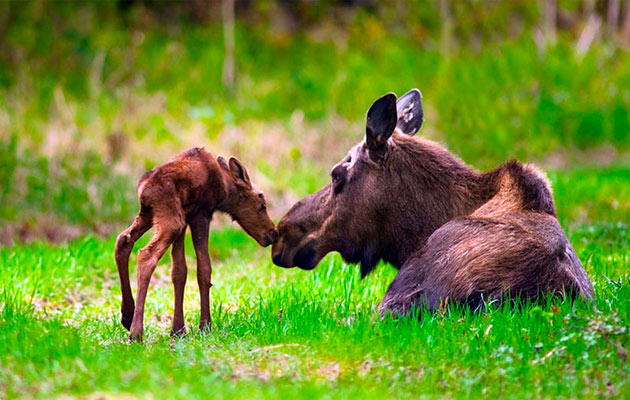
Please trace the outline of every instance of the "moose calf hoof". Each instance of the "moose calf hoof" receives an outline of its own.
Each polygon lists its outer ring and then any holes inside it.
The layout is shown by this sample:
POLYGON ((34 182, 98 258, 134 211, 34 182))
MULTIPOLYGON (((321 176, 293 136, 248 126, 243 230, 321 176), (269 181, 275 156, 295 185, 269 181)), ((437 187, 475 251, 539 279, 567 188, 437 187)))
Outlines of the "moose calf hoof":
POLYGON ((134 312, 123 312, 125 311, 121 312, 122 316, 121 321, 122 325, 129 331, 130 330, 133 318, 134 312))
POLYGON ((212 324, 211 321, 203 321, 199 323, 199 328, 201 332, 211 332, 212 328, 212 324))
POLYGON ((131 332, 129 336, 129 342, 135 342, 142 343, 143 339, 143 330, 131 330, 131 332))
POLYGON ((182 337, 186 335, 187 333, 187 329, 185 325, 181 325, 183 326, 176 328, 172 328, 171 331, 170 336, 174 338, 177 337, 182 337))

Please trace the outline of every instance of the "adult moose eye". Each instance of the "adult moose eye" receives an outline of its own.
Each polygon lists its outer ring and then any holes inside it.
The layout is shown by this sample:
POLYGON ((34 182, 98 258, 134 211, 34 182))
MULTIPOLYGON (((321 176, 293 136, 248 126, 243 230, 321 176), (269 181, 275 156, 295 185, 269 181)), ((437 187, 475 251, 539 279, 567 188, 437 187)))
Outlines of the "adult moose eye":
POLYGON ((332 170, 331 175, 333 186, 336 192, 338 192, 342 187, 345 182, 345 178, 346 178, 345 174, 346 172, 345 168, 341 166, 337 166, 332 170))

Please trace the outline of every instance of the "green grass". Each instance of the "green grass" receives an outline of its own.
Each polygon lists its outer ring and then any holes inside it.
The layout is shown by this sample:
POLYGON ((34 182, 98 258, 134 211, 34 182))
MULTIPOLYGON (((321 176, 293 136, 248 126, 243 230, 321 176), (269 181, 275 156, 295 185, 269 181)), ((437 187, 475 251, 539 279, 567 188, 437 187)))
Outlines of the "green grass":
POLYGON ((474 315, 467 310, 452 310, 443 315, 424 314, 419 320, 380 320, 374 312, 396 270, 385 265, 362 281, 357 267, 344 264, 337 255, 326 257, 314 272, 280 269, 271 264, 268 250, 260 249, 243 232, 228 228, 212 232, 210 242, 214 263, 212 297, 213 332, 201 334, 196 328, 199 310, 191 242, 186 242, 189 273, 184 313, 190 334, 179 340, 168 336, 172 302, 172 289, 168 275, 169 257, 164 257, 154 276, 147 300, 144 344, 127 344, 127 332, 119 323, 119 287, 112 254, 114 239, 83 238, 62 246, 41 242, 0 249, 0 275, 2 304, 0 324, 0 397, 48 397, 64 394, 152 395, 160 397, 198 398, 265 397, 290 396, 297 398, 358 398, 368 396, 411 398, 428 395, 536 398, 555 397, 630 396, 630 365, 623 362, 615 345, 630 347, 629 226, 620 223, 587 226, 570 230, 570 239, 595 286, 597 300, 591 305, 566 301, 516 310, 505 307, 474 315))

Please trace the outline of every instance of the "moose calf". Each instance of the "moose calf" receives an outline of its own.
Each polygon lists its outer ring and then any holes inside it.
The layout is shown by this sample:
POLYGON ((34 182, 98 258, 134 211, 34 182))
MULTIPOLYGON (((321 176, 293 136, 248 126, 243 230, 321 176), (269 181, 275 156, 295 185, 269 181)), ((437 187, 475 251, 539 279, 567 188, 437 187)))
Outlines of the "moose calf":
POLYGON ((235 158, 230 158, 229 162, 220 156, 215 159, 209 152, 201 148, 192 148, 148 172, 138 181, 137 190, 141 208, 132 225, 118 236, 115 249, 115 258, 121 283, 122 297, 122 325, 129 330, 131 340, 142 340, 144 306, 149 283, 157 263, 172 244, 172 265, 171 276, 175 292, 172 334, 184 333, 183 306, 184 289, 187 275, 184 247, 186 225, 190 227, 197 260, 197 277, 200 293, 201 310, 200 329, 210 328, 211 322, 209 307, 209 290, 211 286, 211 264, 208 251, 209 223, 215 210, 227 213, 253 238, 262 246, 267 246, 277 241, 278 233, 267 212, 263 192, 251 182, 245 167, 235 158), (137 302, 135 306, 130 286, 128 265, 129 257, 135 242, 154 225, 155 233, 148 245, 138 252, 137 290, 137 302))

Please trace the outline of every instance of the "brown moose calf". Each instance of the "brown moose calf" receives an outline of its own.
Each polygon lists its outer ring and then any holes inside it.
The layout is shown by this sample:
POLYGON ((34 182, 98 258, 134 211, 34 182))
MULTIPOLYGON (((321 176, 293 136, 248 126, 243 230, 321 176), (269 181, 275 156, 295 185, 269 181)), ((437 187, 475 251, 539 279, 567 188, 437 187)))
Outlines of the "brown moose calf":
POLYGON ((208 251, 209 223, 215 210, 227 213, 252 237, 262 246, 267 246, 277 241, 278 235, 273 222, 268 215, 263 194, 250 180, 245 167, 235 158, 230 158, 229 162, 220 156, 215 159, 208 151, 200 148, 192 148, 148 172, 138 181, 137 190, 141 208, 132 225, 118 236, 115 249, 115 257, 121 283, 122 297, 122 325, 129 330, 131 340, 142 340, 143 328, 143 313, 149 282, 158 262, 172 244, 172 267, 171 274, 175 296, 172 335, 185 331, 183 315, 183 299, 187 273, 184 248, 186 225, 190 227, 197 260, 197 275, 201 304, 200 329, 210 328, 211 322, 209 307, 209 290, 211 286, 211 264, 208 251), (129 257, 135 242, 154 225, 155 233, 148 245, 139 250, 137 276, 137 302, 135 306, 130 286, 128 265, 129 257))

